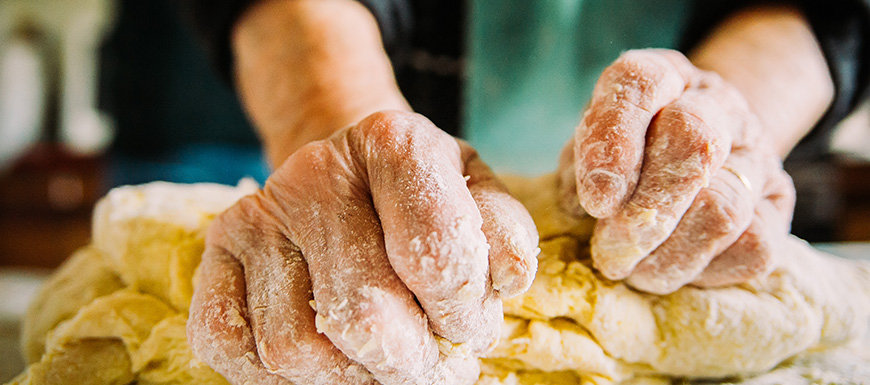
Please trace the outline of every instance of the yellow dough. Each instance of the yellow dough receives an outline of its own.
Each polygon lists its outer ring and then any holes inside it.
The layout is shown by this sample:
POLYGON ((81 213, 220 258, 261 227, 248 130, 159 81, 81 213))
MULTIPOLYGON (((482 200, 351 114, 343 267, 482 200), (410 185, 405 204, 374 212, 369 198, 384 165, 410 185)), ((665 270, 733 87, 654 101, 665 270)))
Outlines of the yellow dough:
MULTIPOLYGON (((782 247, 787 258, 770 276, 738 286, 703 290, 688 286, 668 296, 646 295, 595 274, 588 256, 588 238, 594 223, 590 218, 572 218, 558 209, 554 176, 545 176, 534 180, 507 178, 513 193, 530 209, 542 237, 538 276, 527 294, 505 300, 505 320, 500 343, 483 361, 479 385, 618 384, 630 385, 683 383, 674 378, 731 378, 772 372, 746 380, 746 384, 870 383, 869 357, 863 337, 870 321, 870 266, 822 254, 794 237, 782 247)), ((180 185, 158 183, 115 189, 100 202, 94 214, 94 244, 75 253, 45 285, 26 316, 22 342, 30 367, 9 384, 208 384, 226 384, 225 380, 191 355, 184 332, 193 284, 192 277, 202 252, 204 232, 211 220, 241 197, 256 190, 252 182, 233 187, 206 184, 180 185)))
MULTIPOLYGON (((607 384, 624 382, 671 383, 660 377, 716 378, 746 376, 765 372, 800 352, 825 350, 855 342, 850 350, 853 365, 864 366, 870 363, 865 336, 870 320, 870 264, 847 260, 823 254, 797 238, 790 238, 782 247, 783 262, 769 276, 737 286, 715 289, 685 287, 670 295, 658 296, 636 292, 621 283, 609 281, 594 272, 587 250, 589 232, 580 235, 558 209, 555 177, 545 176, 534 181, 505 179, 514 195, 527 205, 542 233, 538 273, 530 290, 521 296, 505 300, 506 325, 497 348, 484 361, 482 382, 489 384, 607 384)), ((824 378, 812 378, 813 372, 804 373, 808 383, 862 384, 870 382, 865 371, 840 382, 826 382, 824 378)), ((798 364, 807 367, 820 361, 818 357, 803 361, 796 357, 798 364)), ((770 384, 794 384, 771 376, 770 384)))
POLYGON ((256 191, 256 183, 244 180, 237 188, 212 184, 182 185, 159 182, 114 189, 98 203, 94 213, 93 244, 77 252, 57 270, 42 289, 25 316, 22 343, 30 367, 9 384, 127 384, 135 380, 137 384, 228 384, 222 377, 194 358, 187 344, 185 325, 193 285, 192 277, 203 249, 204 233, 212 219, 243 196, 256 191))
POLYGON ((61 321, 71 318, 83 307, 95 299, 121 289, 125 286, 118 276, 104 263, 104 258, 99 251, 91 247, 86 247, 73 254, 53 275, 43 286, 40 293, 31 304, 22 324, 23 351, 28 362, 37 362, 44 353, 45 341, 48 332, 56 327, 61 321))

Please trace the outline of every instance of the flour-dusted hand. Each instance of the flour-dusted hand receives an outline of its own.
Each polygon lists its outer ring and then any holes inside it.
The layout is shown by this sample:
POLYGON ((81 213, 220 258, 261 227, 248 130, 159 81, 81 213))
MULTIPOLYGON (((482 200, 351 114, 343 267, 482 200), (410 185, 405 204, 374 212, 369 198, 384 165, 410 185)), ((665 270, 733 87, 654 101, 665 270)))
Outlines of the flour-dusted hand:
POLYGON ((669 293, 690 282, 706 287, 743 281, 768 271, 772 265, 771 250, 788 232, 794 200, 794 189, 776 153, 761 130, 760 124, 739 92, 715 74, 697 69, 681 54, 673 50, 629 50, 604 71, 596 86, 588 109, 562 157, 561 178, 565 195, 578 200, 584 210, 598 219, 590 247, 595 265, 609 279, 624 279, 638 289, 654 293, 669 293))
POLYGON ((529 287, 536 271, 537 231, 525 208, 510 196, 470 146, 449 136, 420 115, 406 112, 380 112, 324 140, 310 143, 296 152, 274 173, 260 193, 245 198, 218 218, 211 226, 192 304, 188 335, 196 355, 234 383, 357 384, 471 384, 478 378, 478 357, 490 349, 497 339, 502 318, 501 296, 517 295, 529 287))

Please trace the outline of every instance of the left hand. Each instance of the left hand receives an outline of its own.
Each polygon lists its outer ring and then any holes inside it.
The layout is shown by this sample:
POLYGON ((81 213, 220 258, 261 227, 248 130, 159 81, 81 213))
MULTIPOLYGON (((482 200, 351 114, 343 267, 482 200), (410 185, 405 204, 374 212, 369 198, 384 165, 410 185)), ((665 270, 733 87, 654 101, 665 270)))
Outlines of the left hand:
POLYGON ((609 279, 627 279, 627 283, 640 290, 660 294, 672 292, 684 285, 717 286, 741 282, 768 272, 773 265, 773 249, 788 235, 794 203, 794 188, 769 140, 740 92, 717 75, 694 67, 683 55, 675 51, 647 49, 627 52, 604 71, 595 88, 590 105, 560 161, 561 184, 568 202, 579 211, 576 202, 588 213, 598 219, 591 243, 592 256, 596 267, 609 279))
POLYGON ((334 384, 338 385, 403 384, 470 384, 478 380, 479 358, 496 344, 503 316, 501 298, 522 293, 530 286, 536 272, 538 235, 531 217, 522 205, 512 197, 470 146, 446 134, 421 115, 400 111, 382 111, 323 140, 311 142, 292 154, 270 177, 262 191, 246 197, 217 217, 209 229, 190 309, 188 336, 194 355, 236 384, 334 384))

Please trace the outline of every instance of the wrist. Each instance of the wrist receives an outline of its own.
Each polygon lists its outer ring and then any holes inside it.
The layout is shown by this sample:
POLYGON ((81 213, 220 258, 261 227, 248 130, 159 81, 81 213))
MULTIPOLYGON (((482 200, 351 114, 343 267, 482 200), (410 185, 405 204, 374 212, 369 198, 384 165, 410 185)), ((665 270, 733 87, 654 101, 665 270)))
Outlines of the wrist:
POLYGON ((335 131, 354 123, 372 112, 387 109, 410 109, 398 90, 389 60, 383 48, 375 19, 366 8, 352 0, 269 0, 258 2, 246 11, 234 28, 232 41, 236 62, 235 73, 241 100, 264 143, 271 165, 277 166, 298 148, 311 141, 326 138, 335 131))
POLYGON ((330 97, 324 97, 317 100, 302 101, 278 121, 263 124, 268 125, 268 129, 259 129, 260 134, 269 164, 276 169, 284 160, 301 147, 310 142, 325 139, 335 132, 358 122, 367 116, 375 112, 385 110, 411 110, 400 94, 389 92, 379 92, 371 91, 371 94, 349 101, 337 101, 341 99, 330 97))
POLYGON ((808 23, 797 10, 786 7, 771 6, 750 9, 735 14, 716 29, 711 36, 689 56, 697 67, 716 72, 740 91, 760 121, 762 128, 781 157, 785 157, 788 153, 812 128, 816 122, 825 112, 833 99, 834 87, 825 59, 808 23))

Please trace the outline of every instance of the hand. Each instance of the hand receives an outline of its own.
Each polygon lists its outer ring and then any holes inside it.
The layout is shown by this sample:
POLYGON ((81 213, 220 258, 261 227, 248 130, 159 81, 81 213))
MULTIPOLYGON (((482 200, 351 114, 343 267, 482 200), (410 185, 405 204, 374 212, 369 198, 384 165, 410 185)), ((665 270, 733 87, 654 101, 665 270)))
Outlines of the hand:
POLYGON ((404 112, 384 112, 373 114, 356 125, 299 149, 272 175, 260 193, 246 197, 216 219, 209 232, 191 308, 188 335, 195 355, 234 383, 281 384, 400 384, 472 384, 478 377, 478 357, 492 347, 497 339, 502 318, 501 296, 518 295, 530 285, 536 269, 537 231, 524 207, 510 196, 470 146, 445 134, 420 115, 404 112))
POLYGON ((590 245, 595 266, 609 279, 627 279, 627 283, 640 290, 660 294, 669 293, 686 284, 717 286, 744 281, 767 272, 772 266, 772 251, 788 234, 794 202, 794 188, 773 148, 741 94, 715 74, 696 69, 680 52, 648 49, 627 52, 605 70, 595 87, 590 105, 561 159, 560 169, 563 192, 598 220, 590 245))

